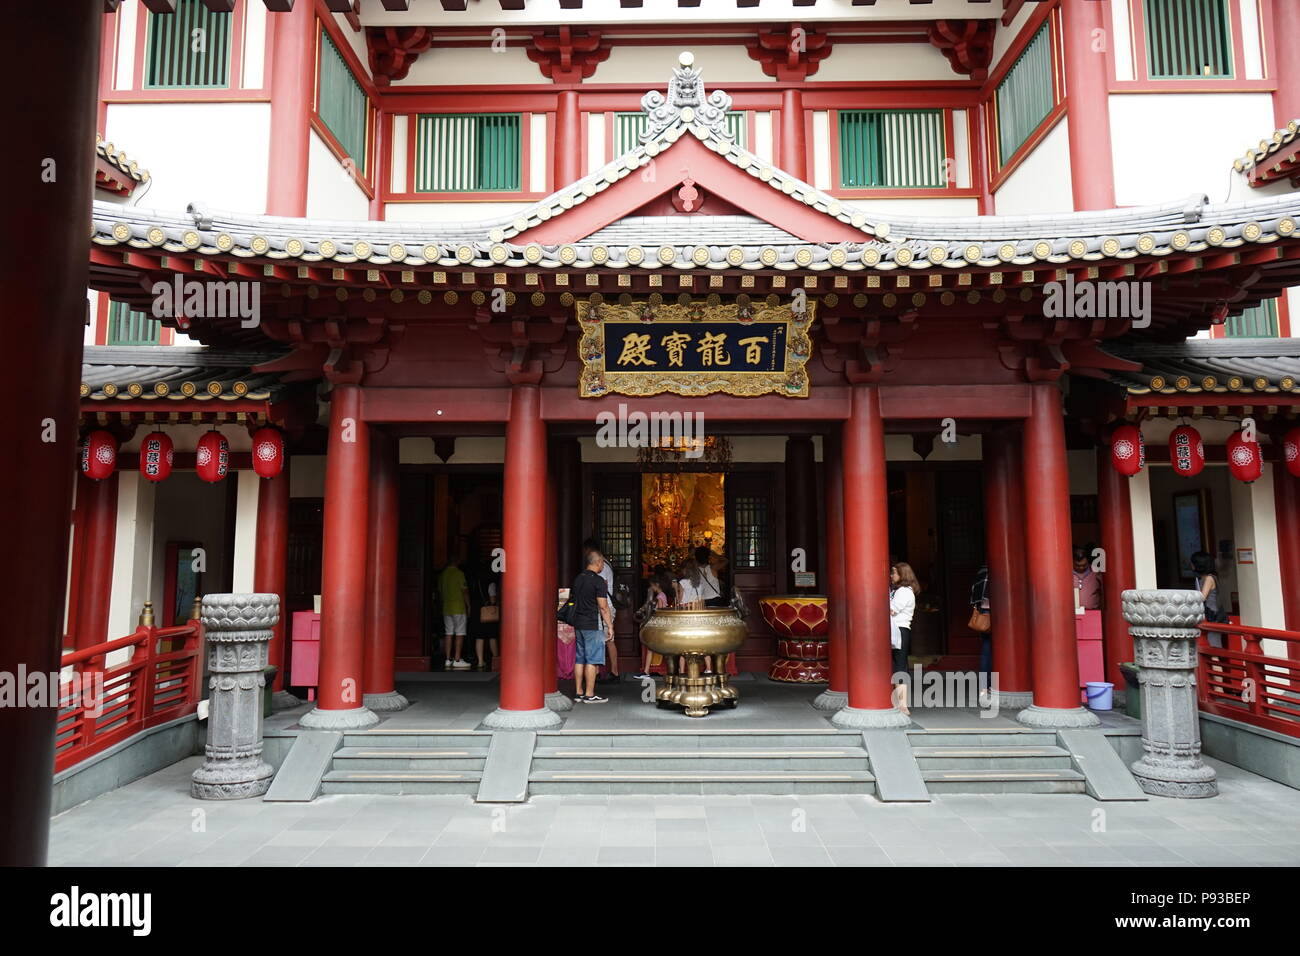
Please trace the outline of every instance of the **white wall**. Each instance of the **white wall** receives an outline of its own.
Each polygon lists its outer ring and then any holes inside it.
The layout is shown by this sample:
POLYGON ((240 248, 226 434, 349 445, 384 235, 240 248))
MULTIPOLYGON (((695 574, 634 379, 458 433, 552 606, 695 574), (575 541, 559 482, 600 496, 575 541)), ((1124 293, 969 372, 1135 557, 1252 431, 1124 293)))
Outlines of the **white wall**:
MULTIPOLYGON (((1286 627, 1281 589, 1273 482, 1273 464, 1265 463, 1261 479, 1249 484, 1231 479, 1232 524, 1235 550, 1253 549, 1254 564, 1235 564, 1242 624, 1281 629, 1286 627)), ((1277 654, 1280 648, 1270 652, 1277 654)))
MULTIPOLYGON (((407 76, 392 83, 392 87, 413 86, 455 87, 460 85, 503 84, 511 85, 540 84, 549 85, 551 81, 544 77, 538 65, 529 60, 524 47, 506 47, 495 51, 485 39, 482 47, 448 48, 432 49, 420 54, 411 66, 407 76)), ((605 81, 601 73, 606 64, 600 64, 590 82, 605 81)))
POLYGON ((1041 213, 1070 211, 1074 209, 1070 168, 1069 136, 1066 121, 1062 119, 1020 164, 995 193, 995 210, 999 216, 1029 215, 1041 213))
POLYGON ((1116 200, 1117 205, 1142 205, 1181 199, 1193 194, 1207 194, 1213 202, 1226 201, 1237 175, 1231 164, 1251 144, 1269 136, 1275 128, 1270 93, 1163 93, 1111 95, 1109 105, 1114 161, 1116 200))
MULTIPOLYGON (((136 471, 122 470, 119 476, 118 502, 113 573, 107 637, 112 640, 134 632, 144 601, 153 599, 151 592, 153 565, 153 529, 155 485, 145 479, 136 471)), ((161 602, 155 599, 155 609, 161 608, 161 602)))
POLYGON ((240 470, 234 477, 238 483, 236 503, 232 591, 236 593, 251 593, 255 592, 254 577, 257 548, 257 507, 262 479, 252 470, 240 470))
MULTIPOLYGON (((595 73, 587 82, 604 83, 635 83, 645 85, 646 89, 665 90, 682 50, 691 50, 695 56, 695 65, 701 72, 707 93, 719 88, 726 91, 727 82, 763 83, 772 81, 762 70, 761 63, 750 58, 743 46, 701 46, 693 49, 687 38, 661 46, 615 46, 607 60, 597 66, 595 73)), ((674 9, 670 17, 675 19, 685 17, 696 18, 694 12, 674 9)), ((616 15, 620 17, 629 11, 620 9, 616 15)), ((820 69, 813 79, 818 80, 822 78, 820 69)), ((833 55, 821 64, 823 70, 833 55)), ((540 74, 534 66, 534 73, 540 80, 540 74)))
POLYGON ((409 222, 453 222, 476 221, 508 216, 532 204, 525 202, 429 202, 385 203, 385 219, 409 222))
POLYGON ((310 134, 307 201, 306 206, 306 217, 332 220, 369 220, 369 199, 317 133, 313 129, 310 134))
POLYGON ((261 214, 265 212, 269 158, 270 105, 266 103, 189 103, 114 103, 108 105, 105 138, 138 159, 150 171, 152 182, 146 201, 148 208, 182 212, 190 202, 200 201, 215 209, 261 214))

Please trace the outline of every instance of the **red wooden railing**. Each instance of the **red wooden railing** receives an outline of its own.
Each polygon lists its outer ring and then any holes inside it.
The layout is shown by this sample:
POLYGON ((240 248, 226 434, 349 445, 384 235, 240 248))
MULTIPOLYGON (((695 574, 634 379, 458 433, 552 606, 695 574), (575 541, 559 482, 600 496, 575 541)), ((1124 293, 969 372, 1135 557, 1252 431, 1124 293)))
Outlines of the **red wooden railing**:
POLYGON ((1233 624, 1202 623, 1198 652, 1198 700, 1202 711, 1240 721, 1295 737, 1300 737, 1300 658, 1300 633, 1233 624), (1284 643, 1288 656, 1275 656, 1264 653, 1262 646, 1264 639, 1284 643), (1212 647, 1207 641, 1210 634, 1223 635, 1226 647, 1212 647))
POLYGON ((195 711, 199 697, 201 638, 199 620, 172 627, 154 627, 151 605, 147 603, 138 628, 131 635, 63 655, 61 663, 60 704, 56 731, 55 772, 62 771, 141 731, 195 711), (130 658, 107 666, 108 656, 129 648, 130 658))

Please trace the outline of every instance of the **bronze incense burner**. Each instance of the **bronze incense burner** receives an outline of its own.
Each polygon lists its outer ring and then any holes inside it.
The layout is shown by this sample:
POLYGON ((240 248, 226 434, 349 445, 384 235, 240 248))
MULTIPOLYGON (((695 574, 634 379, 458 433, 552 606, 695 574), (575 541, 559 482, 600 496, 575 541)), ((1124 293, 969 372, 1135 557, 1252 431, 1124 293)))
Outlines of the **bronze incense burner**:
POLYGON ((704 717, 710 708, 719 705, 736 706, 738 694, 725 673, 725 655, 740 649, 748 631, 743 620, 733 607, 693 610, 656 610, 642 626, 640 636, 646 646, 664 657, 667 674, 656 695, 658 705, 672 704, 682 706, 688 717, 704 717), (704 673, 704 656, 713 655, 714 672, 704 673), (685 657, 684 673, 679 667, 678 657, 685 657))

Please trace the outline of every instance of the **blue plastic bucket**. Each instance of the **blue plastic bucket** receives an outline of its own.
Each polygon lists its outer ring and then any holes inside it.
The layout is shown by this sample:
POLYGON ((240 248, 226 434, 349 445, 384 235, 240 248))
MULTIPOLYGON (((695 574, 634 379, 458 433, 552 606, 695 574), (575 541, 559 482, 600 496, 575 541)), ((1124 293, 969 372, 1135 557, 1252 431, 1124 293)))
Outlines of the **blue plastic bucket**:
POLYGON ((1098 711, 1108 711, 1112 709, 1114 683, 1106 682, 1086 682, 1086 689, 1087 704, 1090 709, 1098 711))

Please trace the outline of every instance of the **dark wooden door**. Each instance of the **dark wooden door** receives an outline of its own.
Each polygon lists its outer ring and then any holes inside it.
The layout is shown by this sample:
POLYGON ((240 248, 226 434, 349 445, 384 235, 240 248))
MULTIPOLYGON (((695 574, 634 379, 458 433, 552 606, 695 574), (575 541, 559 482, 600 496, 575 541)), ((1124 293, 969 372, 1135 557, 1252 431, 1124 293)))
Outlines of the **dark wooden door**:
MULTIPOLYGON (((942 617, 947 627, 947 656, 952 657, 979 657, 980 637, 965 626, 970 614, 969 593, 976 572, 985 561, 984 512, 981 473, 977 462, 968 467, 941 470, 936 477, 936 500, 938 535, 938 567, 941 577, 938 591, 943 602, 942 617)), ((970 663, 951 660, 950 664, 970 663)))
POLYGON ((783 582, 789 558, 785 553, 784 535, 777 534, 777 529, 782 527, 783 495, 778 487, 778 477, 773 471, 730 472, 726 480, 728 505, 726 532, 727 584, 740 590, 748 611, 746 620, 749 635, 735 658, 739 670, 767 671, 775 654, 774 636, 763 620, 758 603, 759 599, 778 592, 778 581, 783 582))
POLYGON ((323 498, 291 498, 287 547, 286 588, 287 611, 312 610, 315 596, 321 592, 321 573, 323 518, 323 498))
MULTIPOLYGON (((643 575, 640 552, 641 530, 641 474, 623 472, 596 475, 591 526, 607 558, 614 566, 616 590, 625 588, 630 607, 620 607, 616 616, 615 631, 621 671, 625 662, 632 667, 640 657, 636 626, 632 612, 644 598, 641 582, 643 575)), ((561 586, 567 586, 579 569, 561 569, 561 586)))
POLYGON ((431 589, 428 579, 432 476, 426 472, 403 471, 399 479, 399 530, 397 576, 396 654, 398 670, 429 670, 429 649, 431 589))

